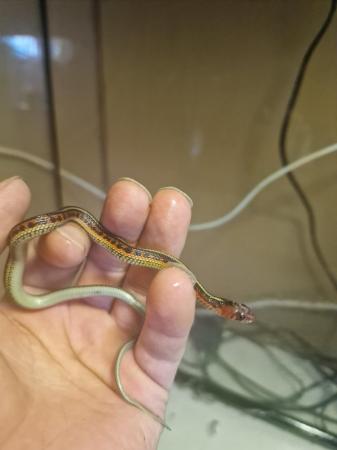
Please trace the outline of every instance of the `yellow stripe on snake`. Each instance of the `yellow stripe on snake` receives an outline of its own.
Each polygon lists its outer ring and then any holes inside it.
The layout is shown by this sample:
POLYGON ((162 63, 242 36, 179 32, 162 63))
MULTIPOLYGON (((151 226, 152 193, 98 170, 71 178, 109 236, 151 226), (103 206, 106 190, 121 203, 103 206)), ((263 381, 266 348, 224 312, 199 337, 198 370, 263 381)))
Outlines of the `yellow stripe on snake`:
MULTIPOLYGON (((25 292, 22 286, 22 281, 25 262, 25 244, 32 239, 51 232, 68 222, 73 222, 79 225, 95 243, 101 246, 117 258, 130 264, 158 270, 174 265, 190 273, 189 269, 177 258, 160 251, 149 249, 134 247, 121 238, 113 234, 100 223, 95 217, 85 210, 78 207, 66 207, 57 211, 36 216, 21 222, 12 229, 9 235, 9 254, 5 270, 4 280, 5 288, 16 303, 25 308, 32 309, 39 309, 49 307, 69 300, 95 296, 109 296, 125 302, 141 314, 145 314, 145 307, 136 297, 122 289, 106 285, 96 285, 71 287, 58 290, 46 294, 34 295, 25 292)), ((212 295, 196 280, 194 286, 197 300, 204 306, 224 318, 247 323, 253 322, 254 316, 252 312, 246 305, 212 295)), ((120 375, 120 364, 123 356, 133 343, 128 341, 119 351, 115 367, 115 374, 118 390, 124 400, 149 414, 165 426, 161 419, 138 402, 127 395, 121 382, 120 375)))

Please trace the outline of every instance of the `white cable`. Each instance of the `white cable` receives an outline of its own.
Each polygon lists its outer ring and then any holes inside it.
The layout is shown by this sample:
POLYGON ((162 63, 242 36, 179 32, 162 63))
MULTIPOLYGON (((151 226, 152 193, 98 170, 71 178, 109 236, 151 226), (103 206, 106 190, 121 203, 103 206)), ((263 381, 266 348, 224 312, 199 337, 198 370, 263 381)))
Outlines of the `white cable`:
MULTIPOLYGON (((11 149, 3 147, 0 147, 0 155, 3 155, 25 160, 35 165, 43 168, 49 171, 52 171, 54 167, 53 163, 50 162, 41 158, 17 149, 11 149)), ((105 199, 105 193, 101 190, 92 184, 72 173, 66 170, 61 168, 60 172, 62 177, 67 180, 89 192, 101 199, 105 199)))
MULTIPOLYGON (((305 301, 293 299, 260 299, 246 304, 251 308, 253 312, 255 311, 274 308, 277 309, 290 309, 303 310, 317 312, 337 312, 337 303, 325 302, 305 301)), ((215 317, 214 312, 209 310, 198 308, 197 311, 197 316, 200 317, 210 316, 215 317)))
POLYGON ((249 306, 254 310, 269 309, 271 308, 308 310, 317 311, 332 311, 337 312, 337 303, 326 302, 304 301, 292 299, 260 299, 249 303, 249 306))
POLYGON ((189 229, 192 231, 199 231, 213 229, 225 224, 237 217, 260 192, 270 184, 290 172, 293 171, 302 166, 317 159, 337 151, 337 143, 329 146, 303 157, 281 168, 265 178, 254 187, 234 208, 224 215, 217 219, 199 224, 192 224, 189 229))
MULTIPOLYGON (((240 214, 252 201, 260 192, 270 184, 288 173, 308 163, 337 151, 337 144, 333 144, 303 157, 278 170, 265 178, 254 187, 241 201, 237 206, 223 216, 215 220, 198 224, 192 224, 189 229, 192 231, 201 231, 216 228, 232 220, 240 214)), ((25 160, 30 162, 47 170, 51 171, 54 167, 52 163, 41 158, 27 153, 21 150, 11 149, 0 147, 0 154, 25 160)), ((91 193, 101 199, 105 199, 105 193, 94 185, 71 173, 61 168, 61 176, 91 193)))

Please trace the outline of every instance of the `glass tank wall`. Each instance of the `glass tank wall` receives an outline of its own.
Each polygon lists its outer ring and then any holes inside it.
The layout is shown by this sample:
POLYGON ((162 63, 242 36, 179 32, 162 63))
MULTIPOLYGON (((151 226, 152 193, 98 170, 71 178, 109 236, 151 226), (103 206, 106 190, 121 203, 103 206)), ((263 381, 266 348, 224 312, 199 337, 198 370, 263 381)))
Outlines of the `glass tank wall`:
MULTIPOLYGON (((192 224, 211 221, 232 210, 260 181, 282 167, 282 125, 286 125, 283 148, 290 163, 337 142, 337 73, 335 1, 321 0, 248 1, 157 0, 51 0, 44 2, 33 0, 0 0, 0 179, 16 174, 23 176, 33 192, 31 214, 55 209, 61 196, 63 204, 76 204, 99 214, 104 188, 122 176, 136 178, 154 193, 162 186, 175 185, 189 194, 194 202, 192 224), (286 117, 289 101, 293 107, 286 117)), ((227 223, 201 231, 191 231, 182 258, 200 280, 214 292, 255 305, 258 324, 248 327, 230 324, 198 311, 184 361, 169 403, 168 420, 174 432, 164 433, 159 449, 177 448, 212 449, 314 449, 337 446, 336 375, 337 246, 336 242, 337 152, 312 161, 293 172, 313 211, 317 240, 314 249, 307 211, 286 175, 269 185, 227 223), (325 263, 318 260, 317 245, 325 263)))

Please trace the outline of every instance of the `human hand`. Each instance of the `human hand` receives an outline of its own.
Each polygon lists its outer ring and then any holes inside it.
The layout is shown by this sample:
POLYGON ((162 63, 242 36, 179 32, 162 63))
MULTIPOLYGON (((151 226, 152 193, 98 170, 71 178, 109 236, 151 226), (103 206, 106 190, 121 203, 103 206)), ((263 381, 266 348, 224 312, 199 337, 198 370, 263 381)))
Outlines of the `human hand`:
MULTIPOLYGON (((134 336, 139 336, 134 350, 127 353, 122 361, 121 378, 127 393, 163 418, 169 390, 184 350, 187 338, 194 316, 195 296, 191 280, 186 274, 175 267, 156 273, 147 269, 127 266, 114 258, 103 249, 90 243, 85 233, 73 224, 68 224, 36 242, 31 242, 24 282, 25 289, 36 292, 59 289, 70 283, 83 261, 84 265, 78 284, 107 284, 124 287, 146 303, 146 315, 144 323, 137 313, 121 302, 103 298, 93 298, 83 301, 66 303, 41 311, 27 311, 16 306, 7 299, 0 304, 0 325, 2 332, 2 342, 0 348, 0 380, 3 387, 4 398, 0 413, 0 445, 3 450, 30 449, 114 449, 156 449, 161 429, 160 425, 149 416, 128 404, 117 395, 113 371, 114 362, 120 346, 134 336)), ((151 202, 146 190, 135 182, 122 180, 112 185, 104 205, 101 220, 110 231, 137 245, 159 249, 178 256, 184 244, 190 219, 190 204, 184 195, 172 189, 160 190, 151 202)), ((29 190, 21 180, 17 179, 0 186, 0 248, 4 247, 7 234, 12 226, 22 219, 29 202, 29 190)))

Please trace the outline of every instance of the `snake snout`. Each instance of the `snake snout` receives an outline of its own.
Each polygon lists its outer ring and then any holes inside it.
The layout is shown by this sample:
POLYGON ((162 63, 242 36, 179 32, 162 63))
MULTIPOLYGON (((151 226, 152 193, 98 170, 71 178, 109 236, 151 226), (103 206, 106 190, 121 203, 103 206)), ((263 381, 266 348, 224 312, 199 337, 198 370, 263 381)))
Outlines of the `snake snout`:
POLYGON ((247 305, 243 304, 238 304, 238 306, 234 314, 235 314, 235 320, 237 320, 244 323, 250 323, 254 322, 255 318, 254 314, 250 308, 247 305))
POLYGON ((244 304, 236 303, 226 304, 217 309, 217 314, 226 319, 238 321, 244 323, 250 323, 254 322, 255 318, 254 314, 248 306, 244 304))

